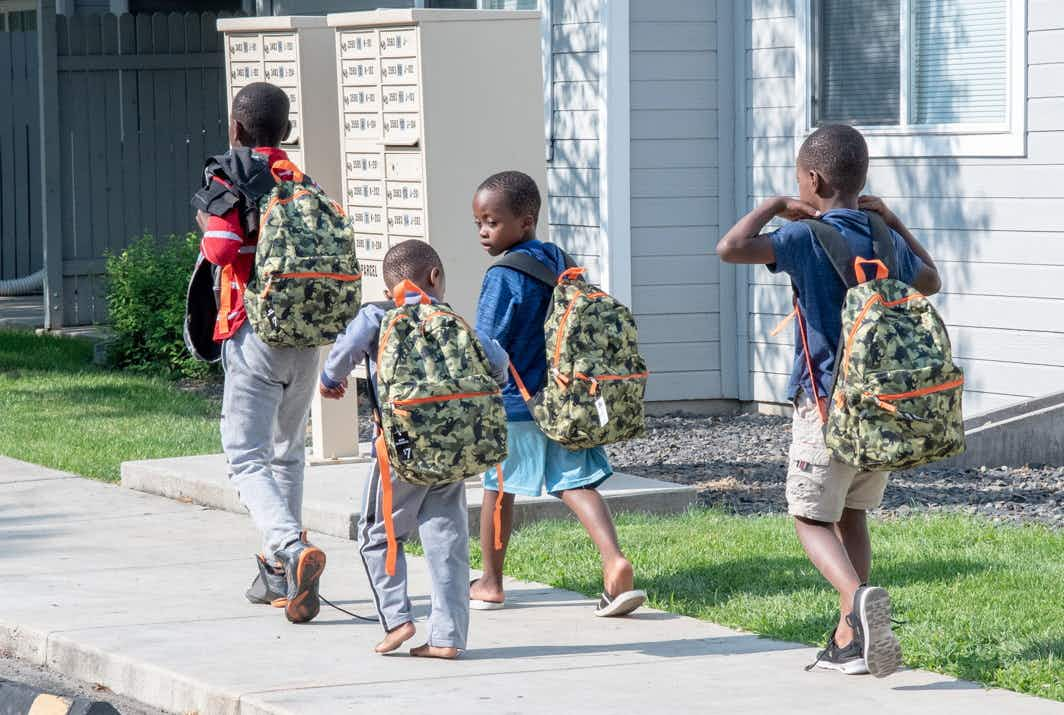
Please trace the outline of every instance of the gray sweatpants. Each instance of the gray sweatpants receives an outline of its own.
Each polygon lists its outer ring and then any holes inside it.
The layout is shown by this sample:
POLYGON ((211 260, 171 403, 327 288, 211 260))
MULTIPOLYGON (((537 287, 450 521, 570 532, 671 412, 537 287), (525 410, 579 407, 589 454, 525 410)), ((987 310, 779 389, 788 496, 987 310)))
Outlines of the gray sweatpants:
POLYGON ((407 569, 403 547, 405 540, 417 530, 429 568, 432 585, 428 643, 433 646, 466 649, 469 621, 469 582, 468 517, 464 482, 430 487, 416 486, 393 478, 393 520, 399 548, 394 576, 388 576, 385 567, 387 544, 386 531, 381 509, 381 481, 378 463, 374 461, 364 492, 358 535, 359 549, 371 586, 382 626, 387 631, 414 620, 407 585, 407 569))
POLYGON ((305 435, 310 405, 317 379, 317 349, 274 348, 263 343, 246 322, 231 339, 225 341, 222 352, 225 374, 221 426, 222 445, 228 461, 231 479, 263 538, 263 552, 267 558, 300 535, 305 457, 305 435))

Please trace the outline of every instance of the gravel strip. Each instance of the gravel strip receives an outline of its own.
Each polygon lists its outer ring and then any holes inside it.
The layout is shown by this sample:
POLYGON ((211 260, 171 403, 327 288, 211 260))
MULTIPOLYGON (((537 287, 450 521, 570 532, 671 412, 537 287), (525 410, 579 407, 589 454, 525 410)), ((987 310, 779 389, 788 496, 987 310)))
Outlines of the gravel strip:
MULTIPOLYGON (((675 415, 647 418, 647 436, 608 448, 615 470, 698 487, 700 504, 721 507, 738 514, 786 513, 786 465, 790 434, 790 418, 746 413, 727 417, 698 417, 675 415)), ((1064 466, 1033 466, 1024 468, 984 467, 977 470, 924 469, 896 473, 891 477, 881 509, 876 512, 879 517, 901 516, 917 512, 952 511, 985 516, 1001 522, 1037 522, 1056 528, 1064 528, 1064 466)))

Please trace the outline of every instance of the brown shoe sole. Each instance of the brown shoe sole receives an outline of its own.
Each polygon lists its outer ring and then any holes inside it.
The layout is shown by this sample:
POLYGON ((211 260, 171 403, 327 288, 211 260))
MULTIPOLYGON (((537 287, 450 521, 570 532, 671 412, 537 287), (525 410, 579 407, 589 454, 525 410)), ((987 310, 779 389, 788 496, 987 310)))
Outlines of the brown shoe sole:
POLYGON ((300 555, 296 570, 297 595, 285 605, 285 613, 288 620, 293 623, 305 623, 317 616, 320 610, 320 603, 317 593, 317 588, 318 581, 325 568, 326 556, 323 551, 312 546, 305 549, 300 555))

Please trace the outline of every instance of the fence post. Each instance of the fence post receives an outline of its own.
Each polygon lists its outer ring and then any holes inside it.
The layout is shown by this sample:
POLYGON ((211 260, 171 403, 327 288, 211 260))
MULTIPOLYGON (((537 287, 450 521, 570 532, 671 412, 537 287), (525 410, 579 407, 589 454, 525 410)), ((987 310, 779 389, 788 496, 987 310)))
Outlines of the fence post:
POLYGON ((56 0, 37 0, 39 101, 40 111, 41 209, 44 263, 45 267, 44 327, 49 330, 61 328, 64 322, 63 280, 63 245, 60 216, 61 208, 60 186, 59 123, 56 18, 56 0))

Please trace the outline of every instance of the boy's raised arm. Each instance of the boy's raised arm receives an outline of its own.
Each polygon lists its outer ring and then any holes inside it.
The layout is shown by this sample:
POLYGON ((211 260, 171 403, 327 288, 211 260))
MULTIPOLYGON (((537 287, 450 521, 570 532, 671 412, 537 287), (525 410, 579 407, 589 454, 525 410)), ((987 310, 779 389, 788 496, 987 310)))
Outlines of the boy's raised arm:
POLYGON ((899 234, 905 241, 909 248, 921 261, 922 267, 911 283, 912 287, 924 295, 933 295, 941 290, 941 279, 936 265, 928 252, 912 234, 902 221, 889 209, 881 198, 869 195, 859 196, 859 207, 865 210, 874 211, 882 216, 887 225, 899 234))
POLYGON ((819 217, 819 213, 814 207, 797 199, 785 197, 775 197, 766 200, 736 223, 720 240, 716 248, 718 256, 725 262, 744 264, 769 264, 777 262, 771 237, 761 234, 762 229, 777 215, 789 220, 819 217))

